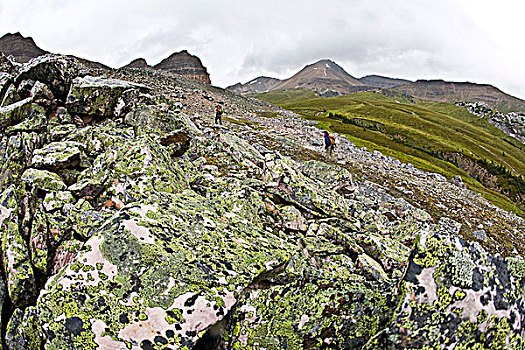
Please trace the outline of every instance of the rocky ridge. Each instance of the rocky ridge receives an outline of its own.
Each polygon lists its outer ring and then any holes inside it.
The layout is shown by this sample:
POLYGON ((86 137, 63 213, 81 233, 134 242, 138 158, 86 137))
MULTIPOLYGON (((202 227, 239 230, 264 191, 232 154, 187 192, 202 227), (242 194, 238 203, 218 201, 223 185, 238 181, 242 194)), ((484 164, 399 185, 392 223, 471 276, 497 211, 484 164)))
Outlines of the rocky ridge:
POLYGON ((28 61, 31 59, 39 56, 48 53, 47 51, 43 50, 37 46, 31 37, 24 38, 19 32, 13 34, 9 33, 3 35, 0 39, 0 52, 4 53, 5 56, 11 56, 15 58, 19 62, 23 63, 28 61))
POLYGON ((370 87, 381 88, 386 88, 386 89, 404 85, 413 82, 408 80, 385 77, 377 75, 369 75, 358 79, 361 83, 365 85, 370 87))
POLYGON ((489 122, 508 135, 515 138, 525 145, 525 114, 513 112, 505 114, 500 112, 495 111, 489 107, 486 103, 482 102, 466 103, 468 102, 460 102, 456 104, 467 108, 469 112, 481 118, 487 118, 489 122))
POLYGON ((525 261, 521 257, 525 222, 513 215, 499 210, 461 186, 435 174, 425 174, 412 166, 354 146, 343 137, 338 137, 336 159, 324 158, 319 130, 291 113, 165 72, 136 69, 85 71, 73 59, 62 56, 44 56, 21 67, 7 67, 1 91, 15 91, 0 109, 0 156, 3 164, 0 185, 0 218, 3 273, 0 288, 3 346, 7 349, 117 349, 221 349, 258 348, 331 349, 459 348, 469 346, 512 349, 523 348, 525 261), (421 192, 447 215, 433 216, 397 195, 393 197, 391 187, 404 196, 420 198, 414 192, 421 192), (226 104, 226 127, 212 125, 212 107, 219 100, 226 104), (451 219, 455 211, 476 227, 470 240, 462 240, 462 224, 451 219), (487 251, 506 252, 504 245, 509 243, 516 254, 494 255, 487 251), (516 240, 498 241, 506 229, 516 240), (267 111, 278 113, 277 117, 264 116, 267 111), (350 171, 361 174, 356 180, 350 171))
POLYGON ((259 77, 250 81, 245 84, 238 83, 227 88, 229 90, 238 94, 243 95, 255 94, 268 92, 274 89, 278 85, 283 81, 274 78, 266 77, 259 77))
POLYGON ((525 101, 507 94, 493 86, 466 82, 448 82, 441 80, 417 80, 419 81, 393 88, 397 92, 406 93, 416 98, 427 100, 442 102, 483 102, 490 106, 491 108, 505 113, 510 112, 525 112, 525 101))
POLYGON ((180 52, 174 53, 167 58, 163 60, 158 64, 153 66, 148 65, 145 59, 141 58, 134 60, 125 66, 121 67, 121 69, 131 68, 150 69, 161 70, 180 75, 186 78, 202 82, 207 84, 211 84, 211 80, 206 68, 202 64, 201 60, 196 56, 190 54, 185 50, 180 52))
MULTIPOLYGON (((149 66, 144 58, 139 58, 134 60, 122 68, 138 68, 145 69, 149 68, 169 71, 170 72, 181 75, 187 78, 211 84, 210 77, 206 69, 199 58, 190 54, 185 50, 180 52, 174 53, 155 66, 149 66)), ((15 61, 19 63, 24 63, 32 59, 50 53, 40 48, 39 48, 31 37, 24 37, 19 33, 13 34, 9 33, 0 38, 0 53, 10 57, 15 61)), ((70 55, 67 56, 79 61, 84 67, 92 69, 100 69, 109 70, 111 68, 101 63, 70 55)))

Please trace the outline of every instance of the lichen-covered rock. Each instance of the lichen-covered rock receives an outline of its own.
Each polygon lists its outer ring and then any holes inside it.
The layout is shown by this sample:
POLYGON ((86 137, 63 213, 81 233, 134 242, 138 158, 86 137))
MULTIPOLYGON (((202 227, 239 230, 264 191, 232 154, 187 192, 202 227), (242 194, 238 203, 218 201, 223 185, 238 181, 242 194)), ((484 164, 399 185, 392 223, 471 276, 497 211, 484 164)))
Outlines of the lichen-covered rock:
POLYGON ((24 99, 20 96, 17 88, 14 83, 12 83, 5 87, 5 91, 3 95, 3 97, 0 104, 0 107, 6 107, 10 105, 15 104, 20 101, 24 99))
POLYGON ((288 202, 292 203, 297 207, 316 215, 327 216, 338 216, 344 219, 352 220, 351 209, 345 199, 337 193, 324 186, 319 186, 318 182, 306 176, 298 170, 299 166, 294 161, 289 158, 283 157, 277 157, 265 163, 265 170, 264 179, 269 187, 268 191, 288 202))
POLYGON ((328 164, 318 161, 309 161, 301 164, 300 168, 299 168, 302 173, 329 186, 334 190, 340 193, 352 193, 355 189, 353 182, 351 173, 347 170, 334 164, 328 164))
POLYGON ((65 137, 69 135, 73 132, 77 130, 77 127, 73 124, 66 124, 62 125, 58 125, 53 127, 49 130, 50 141, 54 142, 58 141, 62 141, 65 137))
POLYGON ((60 142, 55 142, 48 144, 42 148, 35 151, 31 162, 33 167, 40 169, 46 169, 54 171, 65 168, 72 168, 77 167, 80 163, 82 151, 82 145, 78 143, 69 141, 64 141, 60 142))
POLYGON ((54 100, 54 96, 51 90, 44 84, 39 81, 36 81, 32 88, 31 87, 30 95, 35 101, 39 101, 43 102, 48 101, 52 101, 54 100))
POLYGON ((402 347, 407 349, 436 348, 456 349, 473 347, 497 349, 522 349, 524 345, 524 316, 525 309, 524 290, 525 264, 523 259, 505 259, 489 255, 479 244, 465 242, 454 236, 434 234, 423 234, 410 258, 408 268, 402 285, 403 297, 400 302, 400 307, 391 324, 374 342, 377 347, 394 348, 402 347))
POLYGON ((79 253, 84 245, 81 241, 72 238, 65 240, 57 247, 53 258, 50 264, 51 275, 55 275, 61 269, 69 264, 79 253))
POLYGON ((45 115, 43 108, 33 103, 32 97, 31 99, 30 97, 5 107, 0 107, 0 132, 2 132, 8 127, 17 124, 25 119, 30 119, 37 118, 42 115, 45 115))
POLYGON ((13 185, 0 195, 0 227, 2 234, 1 238, 4 267, 7 278, 7 289, 10 299, 16 307, 24 308, 34 302, 36 298, 36 289, 35 278, 28 250, 25 242, 20 233, 18 215, 18 205, 17 196, 13 185))
POLYGON ((86 240, 93 236, 100 228, 109 215, 108 214, 94 209, 88 201, 82 199, 69 210, 68 217, 71 221, 73 230, 82 238, 86 240))
POLYGON ((3 190, 12 184, 16 183, 20 180, 22 173, 30 161, 31 156, 34 149, 38 148, 41 143, 41 137, 36 133, 16 133, 10 136, 3 136, 0 140, 0 190, 3 190))
POLYGON ((356 267, 360 273, 362 275, 366 277, 371 280, 375 280, 380 282, 384 282, 389 280, 389 278, 379 263, 366 254, 362 254, 358 256, 356 263, 356 267))
POLYGON ((381 235, 373 232, 366 234, 359 234, 356 236, 356 240, 360 246, 364 248, 365 252, 376 261, 380 262, 383 270, 391 277, 395 277, 399 278, 403 274, 404 268, 408 260, 411 249, 386 235, 381 235))
MULTIPOLYGON (((334 264, 339 270, 329 270, 324 279, 315 275, 307 276, 309 282, 298 281, 285 285, 271 285, 266 289, 250 291, 241 298, 233 314, 226 338, 227 349, 359 349, 388 321, 391 314, 390 290, 383 285, 366 282, 361 276, 350 273, 339 261, 334 264)), ((327 268, 330 264, 325 264, 321 269, 327 268)))
POLYGON ((223 318, 235 303, 238 293, 249 285, 254 278, 287 262, 294 249, 282 239, 251 227, 240 217, 232 213, 223 216, 215 205, 191 191, 180 194, 160 193, 150 196, 151 204, 143 204, 123 209, 101 228, 98 235, 92 237, 87 244, 90 248, 78 257, 50 281, 38 301, 39 317, 43 322, 50 349, 68 346, 85 348, 139 346, 157 342, 191 348, 205 330, 223 318), (84 303, 74 302, 83 297, 84 303))
POLYGON ((115 79, 106 79, 97 77, 87 76, 85 77, 78 77, 73 80, 67 98, 66 104, 69 112, 90 115, 110 117, 116 115, 115 110, 124 108, 118 105, 125 103, 122 97, 123 93, 131 89, 145 91, 149 90, 146 86, 115 79))
POLYGON ((0 103, 1 103, 8 88, 12 83, 13 81, 13 77, 11 74, 4 72, 0 71, 0 103))
POLYGON ((57 191, 55 192, 51 192, 47 193, 44 199, 43 204, 44 207, 47 212, 51 212, 61 208, 65 205, 71 204, 75 202, 75 198, 73 196, 70 191, 57 191))
POLYGON ((190 121, 182 119, 179 115, 160 106, 150 106, 140 105, 125 116, 124 121, 127 125, 132 126, 135 134, 138 135, 142 135, 154 133, 158 133, 164 137, 168 133, 176 131, 182 131, 188 133, 190 129, 192 129, 190 121))
POLYGON ((279 214, 281 218, 282 222, 283 228, 290 230, 297 231, 307 231, 307 223, 304 217, 298 209, 292 206, 285 206, 279 210, 279 214))
POLYGON ((18 84, 24 80, 29 79, 35 81, 39 81, 49 87, 49 88, 56 97, 64 100, 68 91, 72 80, 78 72, 80 66, 78 62, 70 57, 50 54, 46 54, 38 57, 31 60, 20 68, 18 74, 15 78, 15 83, 18 84))
POLYGON ((8 350, 18 350, 41 349, 43 342, 43 334, 38 317, 36 307, 30 306, 24 310, 17 308, 13 313, 7 325, 6 335, 5 339, 8 350))
POLYGON ((6 72, 4 73, 14 74, 15 68, 15 67, 12 61, 9 59, 2 53, 0 53, 0 72, 6 72))
POLYGON ((48 192, 55 191, 65 190, 67 187, 60 177, 60 176, 56 174, 46 170, 33 169, 28 169, 23 173, 21 178, 24 183, 34 188, 40 189, 48 192))

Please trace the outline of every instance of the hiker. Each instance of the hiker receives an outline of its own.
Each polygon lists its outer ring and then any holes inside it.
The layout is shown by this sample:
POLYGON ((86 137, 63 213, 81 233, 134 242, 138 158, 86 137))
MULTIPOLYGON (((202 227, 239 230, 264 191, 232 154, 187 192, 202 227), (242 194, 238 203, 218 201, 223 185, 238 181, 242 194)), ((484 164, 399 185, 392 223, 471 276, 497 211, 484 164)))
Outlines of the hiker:
POLYGON ((221 124, 222 126, 222 120, 223 108, 222 104, 218 104, 220 105, 217 105, 216 109, 215 124, 221 124))
POLYGON ((325 148, 327 154, 329 158, 332 158, 332 153, 335 146, 335 137, 326 131, 323 132, 324 136, 325 148))

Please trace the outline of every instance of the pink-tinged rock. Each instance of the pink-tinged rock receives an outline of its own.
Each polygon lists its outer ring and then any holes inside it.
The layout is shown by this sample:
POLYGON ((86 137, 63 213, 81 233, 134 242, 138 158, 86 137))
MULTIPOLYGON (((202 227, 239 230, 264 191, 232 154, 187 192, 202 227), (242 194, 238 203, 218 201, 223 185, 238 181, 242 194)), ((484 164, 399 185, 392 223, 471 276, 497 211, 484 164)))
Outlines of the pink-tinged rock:
POLYGON ((47 272, 47 263, 49 247, 48 246, 48 233, 47 218, 45 213, 40 207, 36 212, 33 219, 33 223, 31 231, 30 242, 30 248, 33 266, 38 269, 43 273, 47 272))
POLYGON ((296 231, 306 231, 308 227, 307 228, 307 223, 304 217, 300 211, 296 208, 292 206, 287 206, 280 209, 279 212, 281 219, 284 230, 285 229, 296 231))
POLYGON ((55 275, 60 269, 69 264, 82 249, 83 243, 74 239, 70 239, 63 242, 56 250, 55 255, 52 261, 51 266, 51 275, 55 275))

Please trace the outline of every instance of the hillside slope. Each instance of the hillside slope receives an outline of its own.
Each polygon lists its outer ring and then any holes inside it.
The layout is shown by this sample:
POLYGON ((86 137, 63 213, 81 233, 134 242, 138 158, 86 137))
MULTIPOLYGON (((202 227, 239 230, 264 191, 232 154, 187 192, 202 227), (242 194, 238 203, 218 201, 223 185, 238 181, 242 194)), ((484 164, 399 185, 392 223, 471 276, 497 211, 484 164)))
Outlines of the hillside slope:
POLYGON ((299 94, 295 98, 288 93, 284 99, 281 92, 274 92, 258 96, 261 98, 302 114, 309 118, 323 123, 335 131, 349 135, 356 144, 379 150, 402 161, 408 161, 427 171, 438 172, 448 177, 461 176, 469 187, 480 192, 506 208, 521 212, 525 209, 525 146, 515 139, 506 135, 484 119, 470 113, 464 108, 450 104, 426 102, 426 101, 401 103, 398 99, 386 97, 378 93, 363 93, 328 99, 310 97, 299 94), (491 191, 500 193, 499 199, 491 191), (522 209, 517 209, 512 203, 516 203, 522 209), (500 195, 506 195, 510 200, 500 195))

